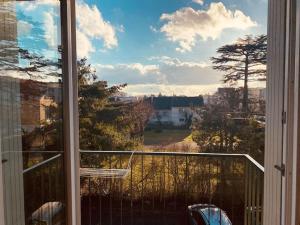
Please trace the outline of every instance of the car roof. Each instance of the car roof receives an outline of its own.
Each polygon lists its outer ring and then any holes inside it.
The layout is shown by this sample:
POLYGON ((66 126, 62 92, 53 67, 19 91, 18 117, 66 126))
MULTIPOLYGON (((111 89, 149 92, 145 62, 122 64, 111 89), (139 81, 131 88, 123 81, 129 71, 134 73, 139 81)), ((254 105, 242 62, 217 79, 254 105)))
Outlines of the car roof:
POLYGON ((227 215, 223 210, 219 208, 214 205, 210 204, 198 204, 194 205, 188 206, 189 210, 196 211, 201 214, 206 223, 212 225, 219 225, 220 223, 220 217, 221 219, 221 224, 227 225, 231 225, 232 224, 229 219, 227 215))

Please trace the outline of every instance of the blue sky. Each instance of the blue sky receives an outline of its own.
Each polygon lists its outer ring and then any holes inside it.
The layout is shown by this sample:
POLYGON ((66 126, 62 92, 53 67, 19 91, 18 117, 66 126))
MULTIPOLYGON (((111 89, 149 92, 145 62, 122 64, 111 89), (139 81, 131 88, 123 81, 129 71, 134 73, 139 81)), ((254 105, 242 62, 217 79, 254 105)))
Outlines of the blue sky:
MULTIPOLYGON (((78 58, 86 57, 95 68, 100 79, 107 80, 110 85, 127 83, 128 87, 123 91, 130 95, 138 95, 163 93, 169 95, 196 95, 214 92, 221 85, 222 73, 212 70, 209 58, 215 55, 216 49, 222 45, 231 43, 247 34, 265 34, 267 23, 267 0, 115 0, 77 0, 76 8, 77 12, 77 48, 78 58)), ((59 1, 53 0, 41 0, 37 1, 17 3, 18 19, 19 46, 39 52, 49 58, 57 58, 57 46, 60 42, 59 17, 59 1)), ((264 86, 264 83, 251 85, 254 86, 264 86)))
MULTIPOLYGON (((203 5, 195 3, 191 0, 106 0, 84 0, 83 2, 91 6, 96 5, 102 14, 104 20, 108 21, 115 27, 124 26, 124 32, 117 32, 118 43, 118 47, 104 53, 99 51, 91 55, 91 63, 120 63, 131 63, 137 61, 143 63, 147 63, 147 57, 168 55, 169 56, 187 60, 201 60, 205 61, 214 54, 216 48, 225 43, 232 42, 238 37, 248 34, 255 34, 266 33, 266 25, 267 3, 263 0, 231 0, 221 1, 228 9, 234 10, 236 9, 240 10, 258 24, 257 27, 250 28, 246 31, 237 29, 224 31, 220 37, 215 40, 210 40, 204 41, 199 38, 197 44, 193 49, 193 51, 183 54, 176 51, 177 44, 168 41, 165 37, 163 33, 157 32, 153 32, 150 27, 154 28, 158 30, 164 24, 160 19, 161 15, 165 13, 173 13, 185 7, 190 7, 196 10, 207 9, 212 2, 221 2, 217 1, 205 0, 203 5)), ((94 45, 101 49, 101 41, 93 41, 94 45)))
MULTIPOLYGON (((209 58, 215 55, 216 49, 222 45, 234 42, 238 38, 248 34, 265 34, 267 23, 267 0, 225 0, 221 1, 205 0, 112 0, 82 0, 77 3, 78 38, 83 40, 78 43, 78 56, 87 58, 96 68, 99 78, 108 81, 110 85, 124 83, 129 83, 125 91, 130 95, 156 94, 161 93, 169 95, 196 95, 214 92, 221 84, 222 74, 211 69, 209 58), (94 22, 90 29, 83 28, 89 26, 87 18, 82 19, 86 14, 94 22), (106 33, 90 35, 95 29, 108 30, 106 33), (103 24, 98 26, 94 24, 103 24)), ((264 86, 263 82, 252 86, 264 86)))

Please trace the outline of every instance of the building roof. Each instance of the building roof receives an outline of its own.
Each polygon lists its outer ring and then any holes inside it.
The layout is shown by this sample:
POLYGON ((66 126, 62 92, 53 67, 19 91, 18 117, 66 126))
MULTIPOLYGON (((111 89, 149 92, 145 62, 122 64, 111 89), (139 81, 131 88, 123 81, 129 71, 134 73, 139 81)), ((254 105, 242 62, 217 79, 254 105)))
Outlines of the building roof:
POLYGON ((160 96, 156 97, 151 97, 150 100, 155 110, 167 110, 172 108, 173 107, 199 107, 204 105, 202 96, 196 97, 176 96, 160 96))

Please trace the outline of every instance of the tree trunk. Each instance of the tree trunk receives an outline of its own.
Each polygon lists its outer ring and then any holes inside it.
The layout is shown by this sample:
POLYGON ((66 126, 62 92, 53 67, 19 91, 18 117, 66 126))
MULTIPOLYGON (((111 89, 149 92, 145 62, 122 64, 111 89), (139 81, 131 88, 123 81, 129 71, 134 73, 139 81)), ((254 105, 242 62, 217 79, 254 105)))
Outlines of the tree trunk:
POLYGON ((248 72, 249 66, 248 68, 249 63, 248 56, 246 56, 245 63, 245 68, 244 81, 243 94, 242 109, 244 113, 248 113, 248 72))

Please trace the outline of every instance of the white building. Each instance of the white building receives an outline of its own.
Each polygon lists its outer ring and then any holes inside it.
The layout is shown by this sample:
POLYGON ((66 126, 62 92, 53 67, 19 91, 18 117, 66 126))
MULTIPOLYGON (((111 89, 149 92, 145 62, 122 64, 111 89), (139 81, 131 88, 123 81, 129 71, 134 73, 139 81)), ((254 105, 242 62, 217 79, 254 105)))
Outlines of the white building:
POLYGON ((196 115, 195 110, 203 105, 203 96, 196 97, 174 96, 160 96, 158 97, 151 97, 150 101, 154 109, 154 112, 151 118, 150 117, 149 125, 156 125, 158 124, 168 126, 172 126, 179 127, 188 125, 196 115))

